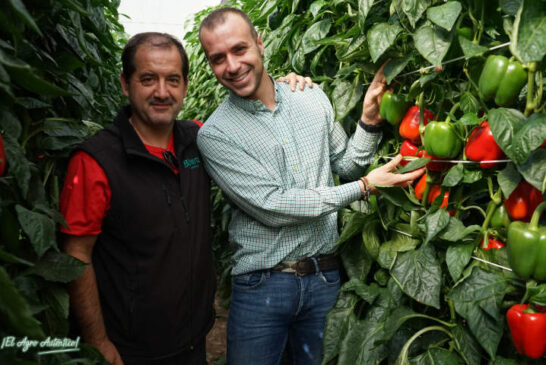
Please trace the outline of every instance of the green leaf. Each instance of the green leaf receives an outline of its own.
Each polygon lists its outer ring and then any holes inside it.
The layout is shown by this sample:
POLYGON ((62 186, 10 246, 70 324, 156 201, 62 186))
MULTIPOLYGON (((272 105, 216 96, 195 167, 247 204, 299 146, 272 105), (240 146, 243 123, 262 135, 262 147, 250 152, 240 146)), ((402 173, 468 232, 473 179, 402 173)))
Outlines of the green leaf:
POLYGON ((538 149, 532 153, 528 159, 523 165, 517 166, 518 170, 523 176, 527 182, 528 182, 540 191, 544 191, 546 182, 546 149, 538 149))
POLYGON ((462 358, 458 356, 456 352, 453 352, 443 348, 437 347, 430 347, 427 351, 412 359, 411 362, 412 365, 427 365, 431 364, 454 365, 461 365, 465 364, 462 358))
POLYGON ((449 222, 446 228, 442 232, 440 236, 441 239, 446 240, 451 242, 455 242, 459 241, 463 239, 471 233, 478 231, 482 228, 478 225, 465 226, 462 221, 455 217, 450 217, 449 222))
POLYGON ((413 37, 416 49, 430 63, 435 66, 440 66, 442 61, 446 54, 451 44, 451 34, 443 29, 435 27, 429 24, 423 24, 415 33, 413 37))
POLYGON ((439 209, 432 214, 428 215, 425 219, 425 230, 426 234, 424 243, 425 245, 431 240, 439 234, 443 229, 447 227, 450 221, 450 216, 448 212, 444 209, 439 209))
POLYGON ((414 160, 410 162, 406 165, 398 170, 394 172, 400 174, 416 170, 425 166, 429 163, 431 159, 429 158, 423 158, 425 157, 414 160))
POLYGON ((362 230, 362 239, 368 253, 369 253, 373 260, 377 260, 379 253, 381 241, 378 233, 379 231, 380 223, 379 219, 375 218, 375 219, 368 218, 365 222, 364 226, 362 230))
POLYGON ((76 137, 85 138, 88 134, 88 130, 87 126, 80 121, 75 120, 67 118, 46 118, 43 124, 43 129, 45 133, 49 136, 64 137, 76 137))
POLYGON ((420 20, 422 16, 431 3, 430 0, 394 0, 393 3, 399 16, 405 15, 408 19, 412 27, 415 28, 416 23, 420 20))
POLYGON ((30 66, 25 62, 8 54, 6 54, 0 47, 0 63, 8 67, 13 68, 18 68, 23 69, 30 70, 30 66))
POLYGON ((323 363, 327 363, 336 357, 339 353, 340 344, 347 334, 350 320, 355 318, 354 312, 354 308, 357 302, 357 298, 354 294, 346 292, 340 292, 338 299, 335 305, 327 314, 325 324, 323 346, 323 363))
POLYGON ((463 164, 459 163, 452 167, 451 167, 447 174, 445 176, 442 182, 442 186, 447 187, 452 187, 456 186, 463 180, 464 174, 464 169, 463 164))
POLYGON ((397 233, 393 233, 392 239, 383 243, 379 249, 379 254, 377 260, 380 266, 386 269, 390 269, 396 257, 399 252, 404 252, 412 250, 419 244, 419 241, 405 235, 397 233))
POLYGON ((543 58, 546 51, 546 4, 544 1, 528 0, 524 0, 522 6, 518 12, 514 23, 513 38, 510 46, 512 53, 518 56, 523 63, 532 62, 540 62, 543 58))
POLYGON ((22 130, 22 126, 18 119, 14 114, 7 110, 0 110, 0 129, 2 130, 2 134, 5 139, 7 134, 15 140, 19 138, 21 134, 22 130))
MULTIPOLYGON (((6 251, 1 247, 0 248, 0 260, 5 262, 8 263, 13 263, 20 264, 28 266, 33 266, 34 264, 33 263, 16 256, 6 251)), ((5 245, 5 242, 1 242, 4 243, 5 245)))
POLYGON ((482 170, 473 170, 467 169, 465 168, 464 172, 463 183, 470 184, 471 184, 478 181, 482 178, 483 174, 482 170))
POLYGON ((394 186, 390 187, 386 186, 377 186, 377 189, 381 192, 381 196, 388 201, 396 206, 398 206, 407 211, 411 210, 416 209, 417 205, 411 202, 406 194, 405 190, 403 188, 394 186))
POLYGON ((387 84, 390 84, 395 77, 406 67, 410 60, 409 56, 404 58, 392 59, 386 64, 384 68, 384 72, 387 84))
POLYGON ((352 84, 346 81, 342 81, 337 84, 333 92, 332 97, 334 103, 335 117, 337 121, 340 121, 347 116, 352 109, 356 106, 359 101, 361 101, 363 94, 363 89, 362 85, 358 81, 358 76, 352 84))
MULTIPOLYGON (((366 46, 365 47, 366 38, 363 34, 362 36, 354 37, 351 41, 343 53, 338 53, 336 50, 336 54, 338 61, 343 62, 348 62, 368 57, 368 52, 366 46)), ((338 50, 342 50, 339 47, 338 50)))
POLYGON ((365 280, 372 266, 373 261, 360 238, 359 236, 358 239, 354 239, 344 245, 341 249, 340 255, 346 272, 349 278, 354 279, 365 280))
POLYGON ((332 22, 330 19, 325 19, 313 24, 307 29, 302 38, 301 44, 302 44, 304 54, 308 54, 318 48, 321 45, 316 43, 316 41, 325 38, 331 28, 332 22))
POLYGON ((493 359, 492 359, 488 365, 521 365, 521 363, 518 358, 518 360, 505 358, 501 356, 497 356, 493 359))
POLYGON ((516 158, 513 152, 512 142, 513 138, 525 122, 525 116, 519 111, 515 109, 501 108, 489 110, 488 116, 490 129, 496 142, 510 159, 515 160, 516 158))
POLYGON ((449 31, 450 31, 457 20, 460 14, 462 9, 462 5, 457 1, 450 1, 442 5, 428 8, 426 12, 428 19, 435 24, 449 31))
POLYGON ((411 309, 405 306, 400 306, 402 307, 397 308, 389 314, 385 323, 384 330, 385 331, 384 338, 388 339, 392 338, 401 326, 408 320, 414 318, 416 313, 411 309))
POLYGON ((376 62, 383 54, 394 42, 399 33, 402 31, 402 27, 397 23, 392 24, 384 23, 378 23, 373 26, 367 33, 368 42, 368 46, 370 53, 373 62, 376 62))
POLYGON ((29 186, 31 177, 30 165, 20 146, 15 139, 8 135, 4 136, 4 145, 8 167, 8 172, 15 177, 22 194, 26 196, 29 190, 29 186))
POLYGON ((375 0, 359 0, 358 3, 359 25, 360 23, 361 27, 361 28, 365 28, 363 26, 365 23, 368 14, 370 10, 373 5, 375 0))
POLYGON ((61 252, 54 252, 50 251, 41 258, 29 272, 36 274, 50 281, 66 283, 73 281, 81 275, 86 268, 87 264, 71 256, 61 252))
POLYGON ((8 0, 13 8, 24 22, 25 22, 37 33, 42 36, 42 33, 33 18, 28 12, 28 11, 25 6, 21 0, 8 0))
POLYGON ((481 360, 482 356, 479 345, 476 340, 472 335, 466 328, 459 324, 457 326, 451 329, 453 335, 456 348, 458 352, 463 358, 467 364, 479 364, 481 360))
POLYGON ((44 334, 40 326, 40 322, 33 318, 27 302, 17 289, 4 268, 0 266, 0 313, 2 313, 3 322, 2 329, 13 335, 27 336, 34 338, 43 338, 44 334))
POLYGON ((523 164, 529 157, 532 151, 536 150, 546 139, 546 115, 542 114, 533 114, 514 135, 513 142, 512 151, 515 158, 514 161, 518 164, 523 164))
POLYGON ((364 281, 357 279, 352 279, 345 283, 340 289, 341 292, 349 291, 353 292, 369 304, 373 304, 375 300, 380 294, 380 290, 379 286, 375 283, 369 284, 371 285, 366 285, 364 281))
POLYGON ((300 74, 303 73, 305 66, 305 54, 304 49, 303 47, 299 47, 293 55, 292 60, 292 65, 294 69, 295 72, 300 74))
POLYGON ((467 60, 472 58, 483 54, 488 51, 488 48, 474 43, 472 41, 468 39, 463 36, 459 35, 458 40, 464 55, 467 60))
POLYGON ((498 175, 498 183, 502 190, 504 197, 509 197, 513 191, 514 191, 521 180, 521 177, 516 168, 514 164, 509 163, 506 168, 500 171, 498 175))
POLYGON ((474 113, 465 113, 457 122, 463 125, 477 125, 481 123, 484 119, 484 117, 480 118, 474 113))
POLYGON ((475 96, 471 93, 469 92, 465 92, 461 95, 460 102, 460 107, 463 112, 466 116, 469 112, 472 116, 472 114, 477 118, 476 114, 480 111, 481 107, 479 102, 475 96))
POLYGON ((56 247, 55 225, 54 221, 46 215, 28 210, 20 205, 16 205, 15 209, 16 209, 18 220, 23 230, 29 238, 36 253, 40 257, 51 247, 56 247))
POLYGON ((446 263, 450 274, 452 278, 455 282, 459 279, 464 269, 468 264, 470 262, 475 245, 472 243, 463 243, 449 246, 446 252, 446 263))
POLYGON ((341 344, 339 356, 337 364, 342 365, 367 364, 377 364, 388 355, 387 348, 383 341, 383 326, 388 315, 393 308, 382 303, 380 298, 378 303, 369 309, 364 320, 360 320, 355 317, 351 317, 348 332, 341 344))
POLYGON ((361 231, 367 219, 367 215, 363 213, 355 211, 351 211, 349 214, 350 216, 348 220, 344 225, 340 236, 338 240, 335 245, 338 245, 348 240, 355 235, 361 231))
MULTIPOLYGON (((440 305, 439 301, 442 284, 441 280, 442 274, 440 264, 436 256, 436 252, 434 246, 430 245, 423 245, 418 249, 398 254, 391 272, 393 278, 402 290, 405 293, 420 303, 439 309, 440 305)), ((440 210, 445 212, 445 210, 441 209, 440 210)))
POLYGON ((509 15, 515 16, 517 13, 522 4, 523 0, 499 0, 499 6, 502 10, 505 13, 509 15))
POLYGON ((13 81, 19 86, 27 90, 40 95, 57 96, 70 96, 73 94, 50 82, 45 80, 39 76, 29 69, 10 68, 10 75, 13 81))
POLYGON ((504 314, 501 310, 501 304, 508 287, 507 280, 511 280, 496 272, 488 272, 476 266, 474 267, 470 276, 453 288, 448 295, 453 301, 456 312, 464 318, 465 318, 471 331, 480 344, 491 357, 495 356, 497 348, 503 334, 504 326, 504 314))
POLYGON ((309 7, 309 10, 313 16, 313 18, 316 18, 318 13, 322 10, 322 8, 328 5, 328 2, 324 0, 316 0, 318 1, 314 1, 309 7))

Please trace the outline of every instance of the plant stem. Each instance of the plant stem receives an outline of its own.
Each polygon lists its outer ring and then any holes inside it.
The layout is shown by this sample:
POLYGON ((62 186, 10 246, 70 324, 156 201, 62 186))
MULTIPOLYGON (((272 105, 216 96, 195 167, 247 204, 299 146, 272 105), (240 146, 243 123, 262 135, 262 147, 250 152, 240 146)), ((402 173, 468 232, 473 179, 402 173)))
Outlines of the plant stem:
POLYGON ((535 83, 535 75, 537 66, 537 62, 532 62, 527 65, 528 71, 527 95, 526 105, 524 115, 528 118, 534 110, 536 106, 535 101, 535 93, 534 89, 535 83))

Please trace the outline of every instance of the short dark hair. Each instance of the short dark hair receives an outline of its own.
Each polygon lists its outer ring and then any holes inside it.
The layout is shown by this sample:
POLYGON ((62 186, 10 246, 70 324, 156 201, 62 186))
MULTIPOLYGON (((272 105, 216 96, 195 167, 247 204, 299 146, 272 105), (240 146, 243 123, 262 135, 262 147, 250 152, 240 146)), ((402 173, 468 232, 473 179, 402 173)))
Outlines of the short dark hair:
POLYGON ((182 75, 186 84, 188 80, 189 64, 188 57, 184 48, 180 41, 170 34, 155 32, 145 32, 136 34, 129 39, 122 53, 122 72, 127 83, 136 69, 135 62, 135 55, 139 46, 144 44, 148 44, 154 47, 168 48, 175 46, 179 53, 181 58, 182 68, 182 75))
POLYGON ((251 35, 255 42, 257 43, 258 35, 252 22, 248 16, 245 12, 239 9, 235 8, 226 7, 224 8, 220 8, 213 11, 201 22, 199 30, 199 39, 201 40, 202 29, 206 29, 210 30, 215 28, 215 27, 224 23, 228 14, 232 14, 240 16, 247 24, 249 28, 251 35))

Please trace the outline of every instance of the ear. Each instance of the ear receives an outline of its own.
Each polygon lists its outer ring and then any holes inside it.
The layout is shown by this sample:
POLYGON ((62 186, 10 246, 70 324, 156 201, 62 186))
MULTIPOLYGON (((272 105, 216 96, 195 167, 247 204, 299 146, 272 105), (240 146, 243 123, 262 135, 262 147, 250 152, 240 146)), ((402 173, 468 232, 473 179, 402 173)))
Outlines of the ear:
POLYGON ((260 56, 264 57, 264 45, 262 39, 260 35, 258 35, 257 38, 257 44, 260 52, 260 56))
POLYGON ((128 83, 125 79, 124 74, 121 74, 120 77, 120 81, 123 92, 123 93, 127 98, 129 95, 129 87, 128 83))

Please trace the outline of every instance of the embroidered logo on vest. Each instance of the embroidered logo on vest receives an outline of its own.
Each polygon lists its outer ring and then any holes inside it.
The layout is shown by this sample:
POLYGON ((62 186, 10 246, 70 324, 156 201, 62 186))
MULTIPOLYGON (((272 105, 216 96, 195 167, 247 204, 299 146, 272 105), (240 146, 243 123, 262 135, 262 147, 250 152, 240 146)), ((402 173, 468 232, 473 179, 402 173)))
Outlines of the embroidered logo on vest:
POLYGON ((201 162, 199 156, 197 156, 191 159, 187 159, 183 160, 183 164, 184 168, 195 169, 199 167, 200 167, 201 162))

